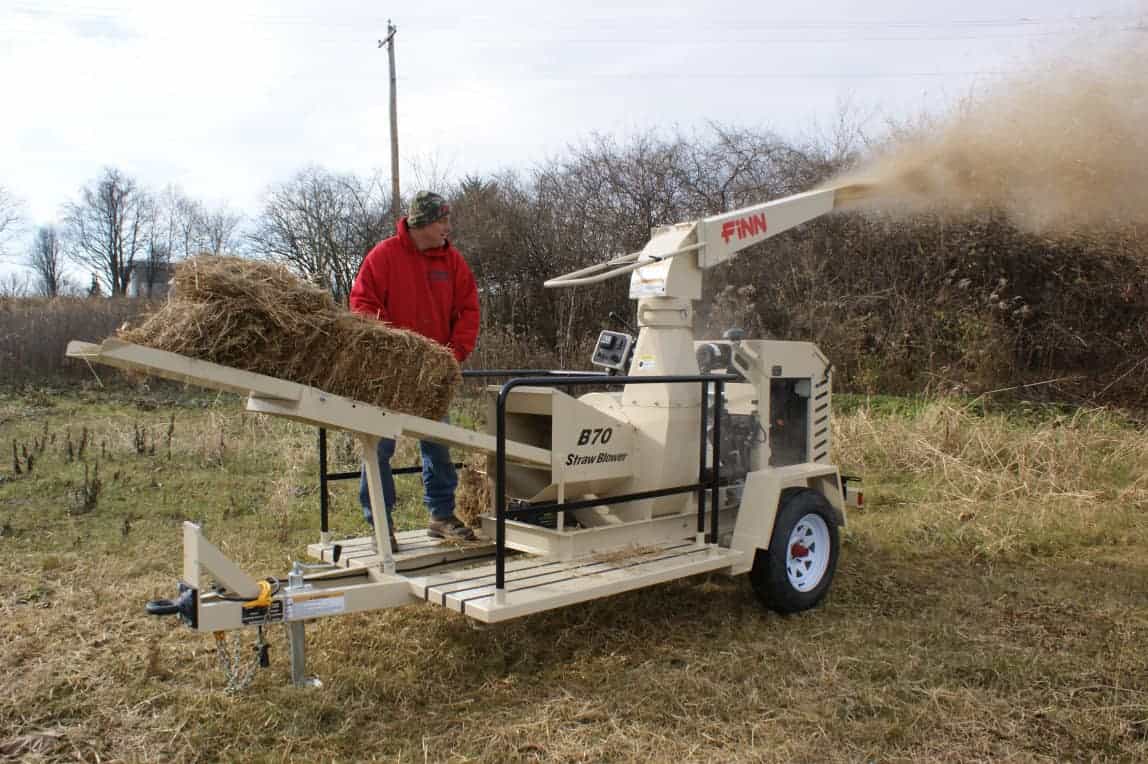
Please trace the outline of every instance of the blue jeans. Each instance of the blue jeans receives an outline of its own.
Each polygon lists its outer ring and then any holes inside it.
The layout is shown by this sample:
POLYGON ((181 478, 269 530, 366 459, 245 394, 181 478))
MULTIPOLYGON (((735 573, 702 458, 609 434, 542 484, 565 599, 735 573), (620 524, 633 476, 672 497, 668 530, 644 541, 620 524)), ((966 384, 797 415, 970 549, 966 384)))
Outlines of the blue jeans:
MULTIPOLYGON (((455 506, 455 492, 458 480, 448 447, 434 442, 419 440, 422 465, 422 477, 424 489, 424 502, 433 520, 444 520, 453 515, 455 506)), ((391 520, 393 508, 396 502, 396 490, 390 462, 395 450, 395 440, 380 438, 377 453, 387 518, 391 520)), ((365 519, 373 526, 373 518, 364 464, 361 474, 359 498, 365 519)))

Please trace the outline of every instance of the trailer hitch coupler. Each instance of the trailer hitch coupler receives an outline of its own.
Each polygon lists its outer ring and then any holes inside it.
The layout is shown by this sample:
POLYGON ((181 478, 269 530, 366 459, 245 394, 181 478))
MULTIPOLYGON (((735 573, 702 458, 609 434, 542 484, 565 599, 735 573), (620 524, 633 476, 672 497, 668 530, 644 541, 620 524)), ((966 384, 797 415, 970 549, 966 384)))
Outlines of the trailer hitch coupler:
POLYGON ((169 599, 157 599, 155 600, 149 600, 146 604, 146 610, 149 615, 158 616, 175 615, 179 613, 179 605, 175 600, 169 599))
POLYGON ((180 581, 178 596, 174 599, 161 599, 149 600, 145 606, 147 613, 156 616, 180 615, 186 623, 194 628, 197 620, 197 594, 194 588, 180 581))

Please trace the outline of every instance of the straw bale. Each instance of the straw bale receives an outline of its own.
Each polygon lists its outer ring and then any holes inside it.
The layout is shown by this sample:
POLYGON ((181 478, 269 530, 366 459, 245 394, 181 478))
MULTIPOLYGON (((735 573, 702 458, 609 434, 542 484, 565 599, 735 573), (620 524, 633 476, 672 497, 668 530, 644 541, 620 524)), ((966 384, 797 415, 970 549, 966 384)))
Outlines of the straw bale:
POLYGON ((225 298, 244 299, 259 307, 269 315, 284 318, 286 313, 312 314, 336 309, 336 303, 328 291, 303 281, 282 264, 223 256, 201 255, 184 261, 176 268, 172 278, 171 290, 177 300, 189 302, 202 302, 225 298))
POLYGON ((455 515, 468 526, 475 527, 480 527, 480 516, 493 511, 493 484, 486 474, 473 466, 466 464, 460 469, 456 498, 455 515))
POLYGON ((200 256, 176 268, 174 296, 140 325, 122 327, 118 335, 126 341, 304 384, 391 410, 441 421, 446 414, 462 374, 450 350, 421 336, 342 309, 323 291, 304 283, 279 266, 234 258, 200 256))

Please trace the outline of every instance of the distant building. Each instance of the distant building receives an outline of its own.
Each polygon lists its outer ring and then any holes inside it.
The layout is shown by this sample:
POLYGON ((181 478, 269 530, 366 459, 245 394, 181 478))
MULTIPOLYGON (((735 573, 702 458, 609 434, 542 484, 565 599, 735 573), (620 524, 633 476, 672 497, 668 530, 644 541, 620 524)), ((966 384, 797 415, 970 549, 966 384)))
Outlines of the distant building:
POLYGON ((127 296, 135 298, 165 298, 168 294, 170 281, 174 265, 170 263, 144 263, 135 263, 131 266, 127 291, 127 296))

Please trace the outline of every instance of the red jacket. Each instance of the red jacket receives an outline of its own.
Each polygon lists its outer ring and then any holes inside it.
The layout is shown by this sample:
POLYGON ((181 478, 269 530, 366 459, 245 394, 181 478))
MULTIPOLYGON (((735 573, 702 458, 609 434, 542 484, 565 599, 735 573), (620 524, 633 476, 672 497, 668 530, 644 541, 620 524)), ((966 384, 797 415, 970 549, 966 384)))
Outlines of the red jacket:
POLYGON ((419 252, 410 236, 405 216, 397 227, 397 234, 377 244, 367 255, 359 269, 350 294, 350 306, 354 312, 371 316, 395 326, 413 331, 450 348, 460 363, 473 351, 477 339, 479 324, 479 303, 474 277, 461 255, 449 242, 445 246, 419 252))

